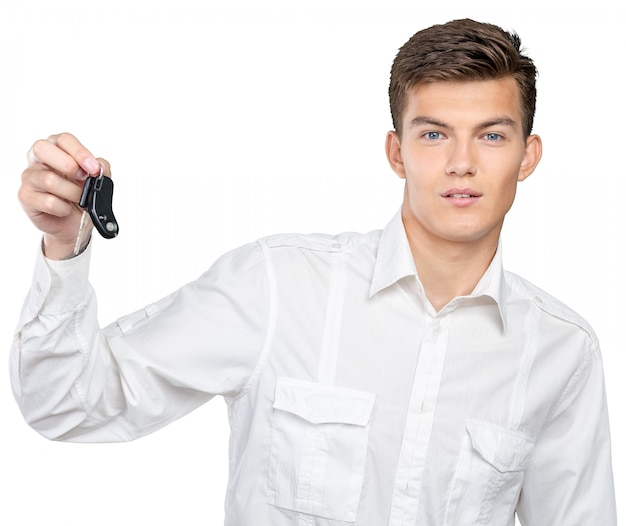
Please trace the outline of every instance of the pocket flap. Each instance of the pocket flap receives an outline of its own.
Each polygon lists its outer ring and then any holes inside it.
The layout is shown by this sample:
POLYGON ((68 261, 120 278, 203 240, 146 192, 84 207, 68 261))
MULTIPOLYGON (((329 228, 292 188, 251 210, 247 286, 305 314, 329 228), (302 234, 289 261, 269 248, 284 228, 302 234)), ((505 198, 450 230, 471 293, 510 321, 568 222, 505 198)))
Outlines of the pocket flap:
POLYGON ((501 472, 521 471, 526 468, 530 454, 534 446, 535 438, 521 431, 504 427, 484 421, 471 420, 466 422, 466 428, 470 436, 472 447, 488 462, 501 472))
POLYGON ((341 423, 362 426, 366 426, 369 421, 376 395, 367 392, 330 385, 283 377, 278 377, 273 408, 294 414, 314 424, 329 423, 341 423))

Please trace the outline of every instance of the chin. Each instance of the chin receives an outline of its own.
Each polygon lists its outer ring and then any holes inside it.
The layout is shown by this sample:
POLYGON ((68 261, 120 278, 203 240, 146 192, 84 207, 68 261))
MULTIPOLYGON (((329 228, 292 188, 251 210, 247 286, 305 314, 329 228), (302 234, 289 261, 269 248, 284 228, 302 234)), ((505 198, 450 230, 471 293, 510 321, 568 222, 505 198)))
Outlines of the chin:
POLYGON ((499 237, 500 229, 488 229, 490 230, 471 228, 459 228, 455 229, 451 229, 440 237, 449 242, 456 243, 465 243, 472 244, 484 242, 485 243, 489 243, 495 240, 496 244, 499 237))

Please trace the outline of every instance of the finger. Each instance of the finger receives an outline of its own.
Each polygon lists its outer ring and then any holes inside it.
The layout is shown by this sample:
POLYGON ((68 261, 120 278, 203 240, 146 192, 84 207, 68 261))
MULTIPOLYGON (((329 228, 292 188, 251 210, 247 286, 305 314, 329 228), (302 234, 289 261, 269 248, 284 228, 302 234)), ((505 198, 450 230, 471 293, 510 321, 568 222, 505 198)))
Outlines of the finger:
POLYGON ((97 158, 97 160, 100 166, 102 166, 103 171, 104 175, 109 176, 107 177, 112 177, 111 167, 109 162, 105 159, 101 158, 97 158))
POLYGON ((23 186, 18 190, 18 198, 24 210, 29 216, 33 218, 38 215, 54 216, 60 218, 66 217, 72 213, 72 211, 76 209, 75 205, 53 194, 37 191, 36 188, 23 186))
POLYGON ((22 175, 22 187, 31 188, 33 191, 45 194, 51 194, 59 198, 72 203, 77 203, 80 199, 82 191, 82 185, 78 184, 72 180, 65 177, 51 170, 30 168, 26 170, 22 175))
POLYGON ((47 140, 70 155, 87 174, 95 175, 99 173, 100 169, 100 166, 98 162, 88 149, 74 136, 68 133, 60 133, 62 134, 52 135, 47 140))
POLYGON ((52 143, 46 140, 39 140, 33 144, 27 155, 28 161, 30 167, 43 167, 74 180, 81 180, 86 177, 86 173, 80 166, 75 159, 52 143))
POLYGON ((61 174, 74 179, 84 180, 87 174, 96 174, 100 171, 100 166, 98 162, 93 156, 74 136, 65 133, 51 136, 46 140, 39 140, 32 146, 28 153, 28 158, 29 164, 39 163, 47 166, 61 174))

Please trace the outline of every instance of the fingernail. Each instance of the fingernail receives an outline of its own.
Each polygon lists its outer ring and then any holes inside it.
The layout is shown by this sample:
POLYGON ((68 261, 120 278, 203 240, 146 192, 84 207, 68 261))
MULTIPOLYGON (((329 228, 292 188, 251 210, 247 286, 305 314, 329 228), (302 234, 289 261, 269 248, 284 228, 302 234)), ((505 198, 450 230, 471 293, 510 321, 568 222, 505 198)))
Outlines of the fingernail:
POLYGON ((100 170, 100 165, 96 159, 92 158, 87 158, 84 162, 84 166, 89 174, 94 174, 99 172, 100 170))

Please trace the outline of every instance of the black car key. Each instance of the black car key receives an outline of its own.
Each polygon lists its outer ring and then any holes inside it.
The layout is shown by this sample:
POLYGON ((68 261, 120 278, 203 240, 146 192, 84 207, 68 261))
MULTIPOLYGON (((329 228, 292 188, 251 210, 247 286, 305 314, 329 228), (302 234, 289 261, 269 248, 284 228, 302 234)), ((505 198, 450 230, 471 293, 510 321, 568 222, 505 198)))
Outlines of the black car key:
POLYGON ((85 182, 79 206, 87 211, 95 227, 102 236, 108 239, 116 237, 119 231, 119 227, 113 213, 112 207, 113 187, 113 183, 112 179, 102 174, 96 177, 89 176, 85 182))
POLYGON ((97 231, 106 239, 110 239, 116 237, 119 232, 119 226, 112 211, 113 183, 112 179, 104 175, 102 166, 99 176, 88 176, 83 187, 83 191, 79 202, 79 206, 84 209, 74 251, 74 255, 79 252, 83 242, 83 236, 87 215, 88 215, 97 231))

